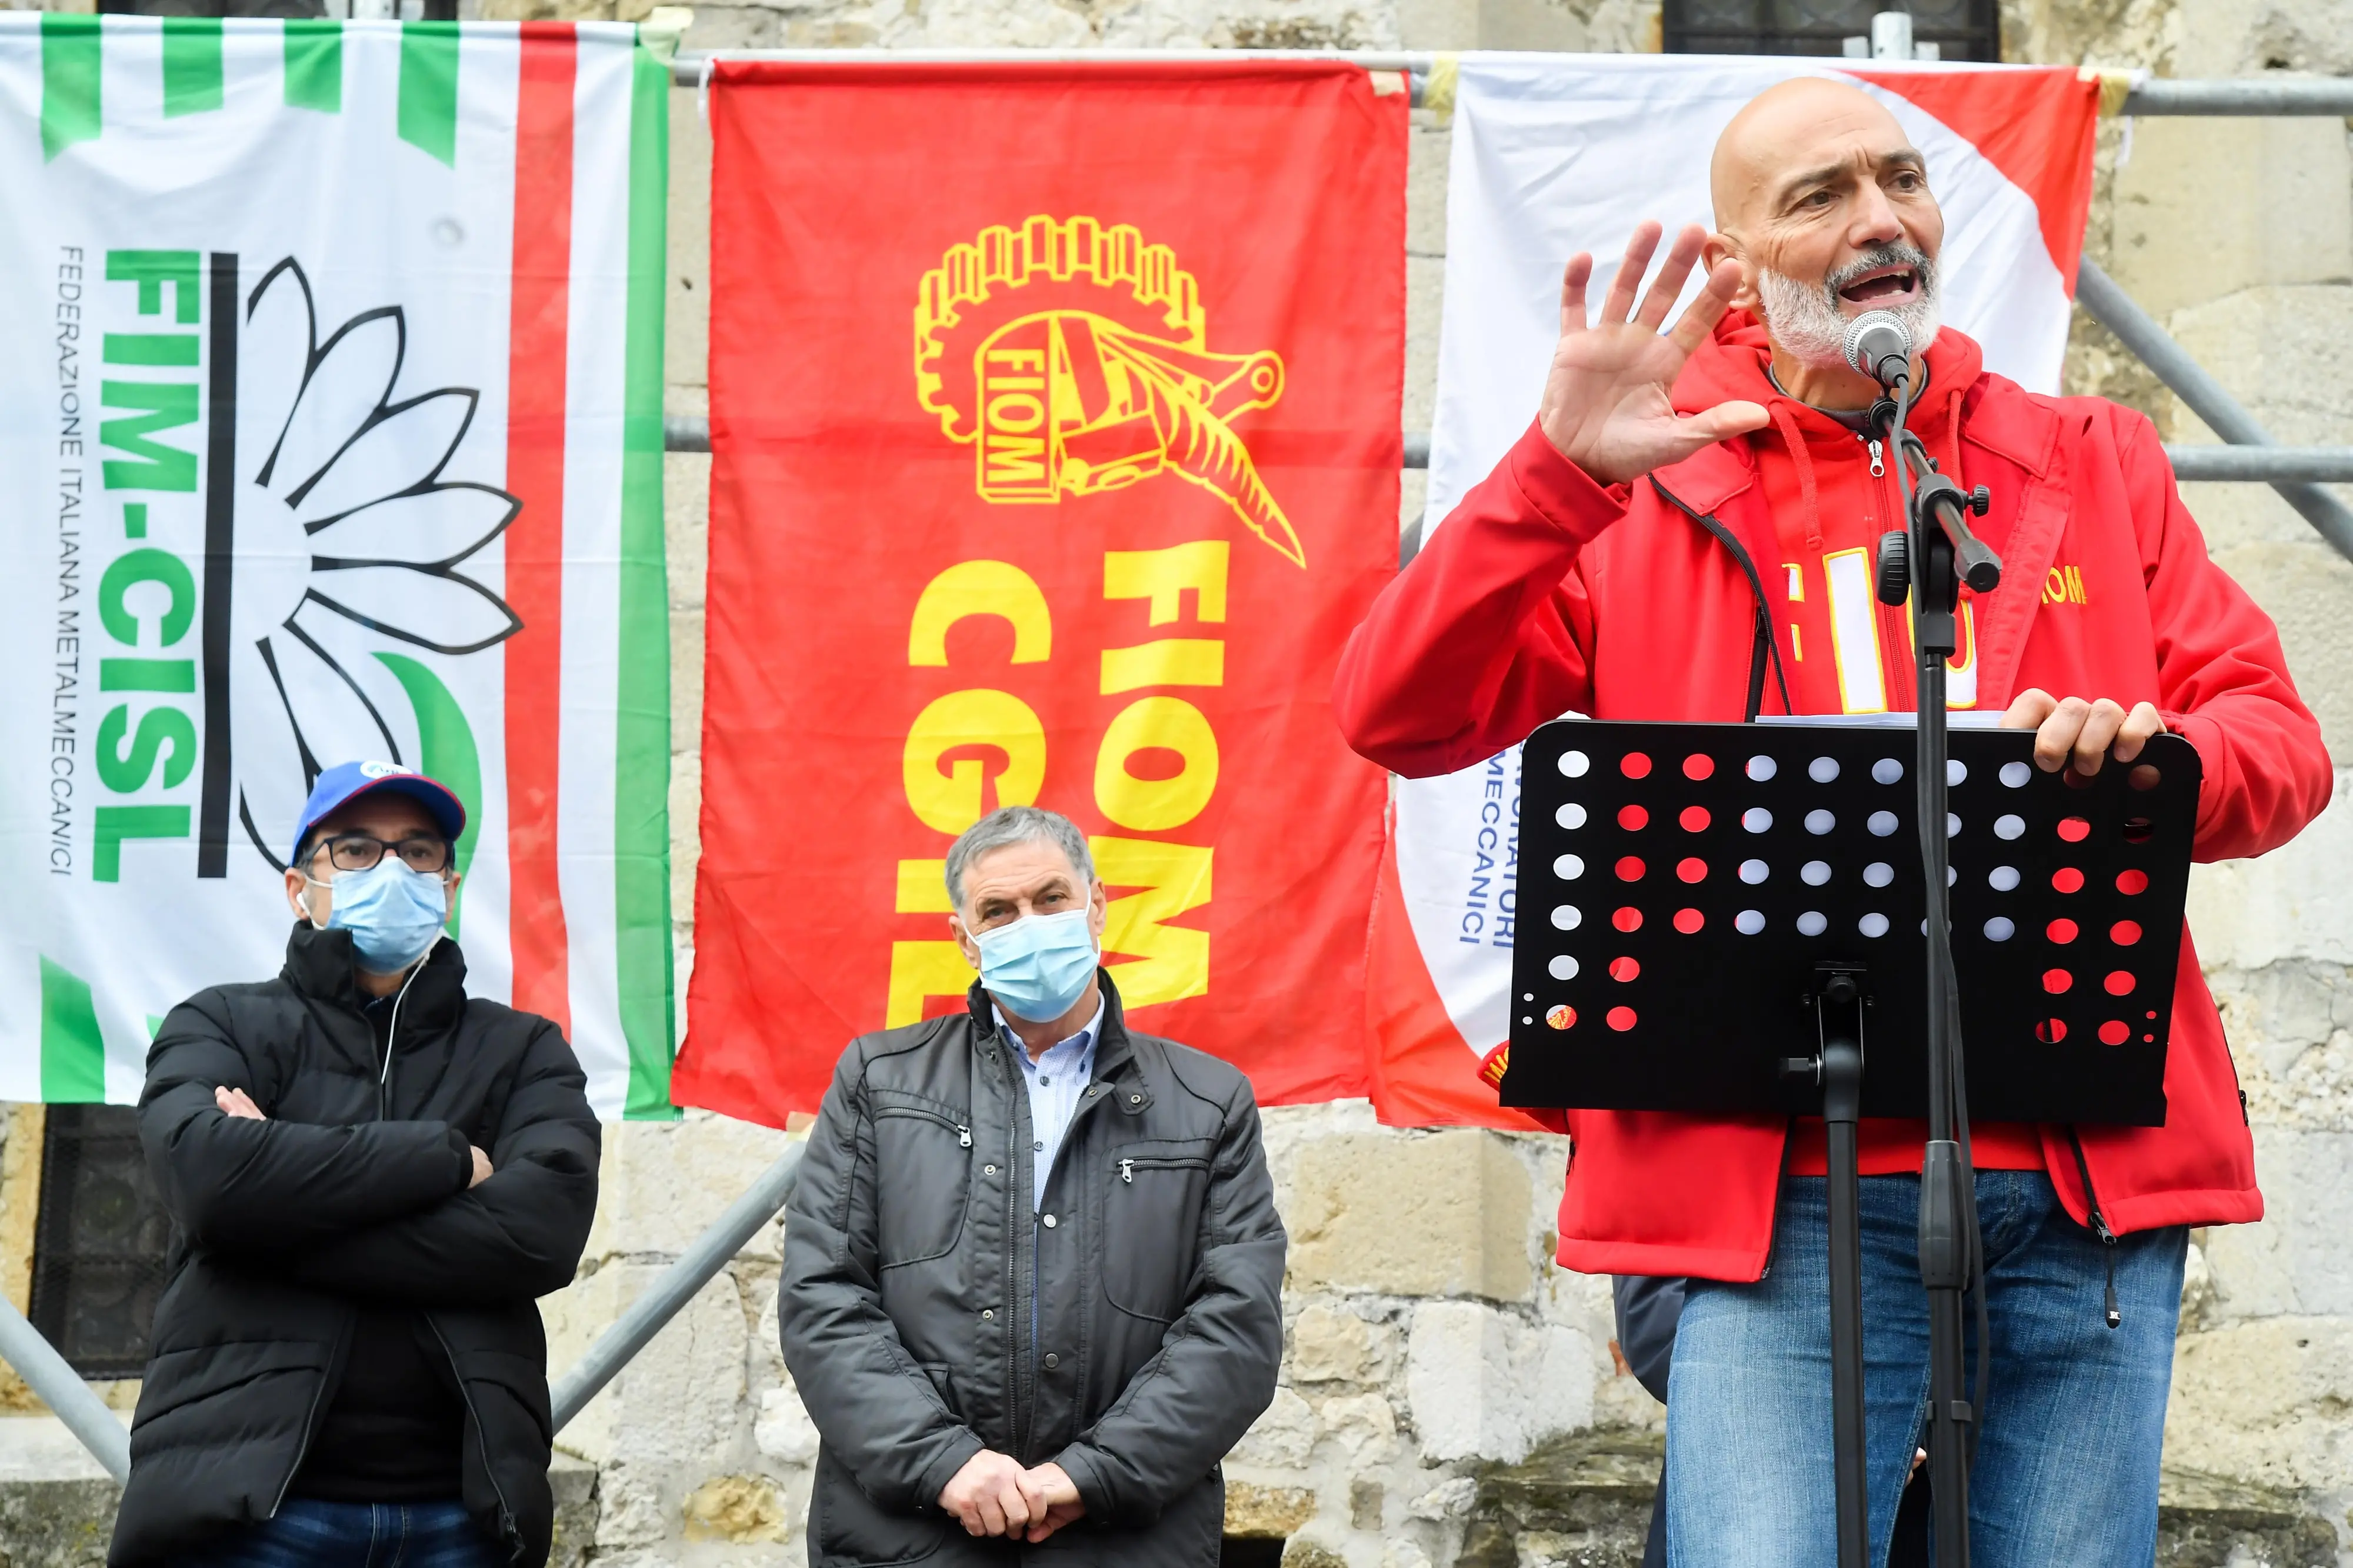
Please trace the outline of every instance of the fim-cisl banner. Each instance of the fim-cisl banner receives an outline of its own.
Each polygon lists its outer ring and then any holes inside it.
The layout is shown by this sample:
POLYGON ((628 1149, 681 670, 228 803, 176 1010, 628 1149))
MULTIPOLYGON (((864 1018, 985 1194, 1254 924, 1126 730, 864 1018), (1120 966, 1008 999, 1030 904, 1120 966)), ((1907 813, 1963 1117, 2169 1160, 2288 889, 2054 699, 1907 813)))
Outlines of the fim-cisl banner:
POLYGON ((429 772, 469 807, 457 921, 472 992, 553 1016, 567 1028, 605 1114, 668 1115, 671 1017, 666 865, 667 644, 659 483, 666 74, 625 26, 220 21, 0 14, 0 657, 10 672, 0 721, 0 1099, 130 1100, 160 1016, 197 988, 276 973, 290 923, 282 882, 300 805, 321 768, 357 758, 429 772))

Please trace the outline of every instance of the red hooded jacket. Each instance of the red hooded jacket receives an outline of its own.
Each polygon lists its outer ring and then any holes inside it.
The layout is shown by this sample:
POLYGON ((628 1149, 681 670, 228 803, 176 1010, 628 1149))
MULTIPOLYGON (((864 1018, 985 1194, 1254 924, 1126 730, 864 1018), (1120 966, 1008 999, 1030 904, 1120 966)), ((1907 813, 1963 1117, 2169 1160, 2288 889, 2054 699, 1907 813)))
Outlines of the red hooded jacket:
MULTIPOLYGON (((1604 488, 1563 457, 1534 426, 1385 591, 1350 640, 1335 679, 1335 713, 1355 749, 1404 775, 1435 775, 1479 763, 1567 711, 1604 719, 1738 721, 1754 711, 1868 710, 1873 636, 1884 708, 1912 710, 1911 654, 1900 616, 1844 597, 1842 624, 1824 618, 1831 576, 1898 519, 1894 472, 1837 420, 1779 393, 1767 374, 1770 349, 1753 317, 1731 313, 1689 361, 1673 391, 1683 412, 1747 398, 1773 414, 1766 430, 1714 446, 1634 485, 1604 488)), ((1998 712, 2021 689, 2155 704, 2204 765, 2195 854, 2201 861, 2257 855, 2284 845, 2327 804, 2333 775, 2316 722, 2293 688, 2274 624, 2209 556, 2147 419, 2099 397, 2043 397, 1984 370, 1977 343, 1948 329, 1930 347, 1927 388, 1912 426, 1962 487, 1989 486, 1994 505, 1977 529, 2006 563, 2002 586, 1972 601, 1950 700, 1998 712)), ((1581 1110, 1565 1114, 1575 1144, 1559 1219, 1559 1262, 1583 1271, 1757 1279, 1769 1256, 1774 1205, 1791 1127, 1784 1119, 1581 1110)), ((2114 1232, 2260 1219, 2250 1131, 2219 1016, 2184 929, 2165 1080, 2168 1114, 2163 1128, 2042 1126, 2042 1162, 2071 1216, 2114 1232)))

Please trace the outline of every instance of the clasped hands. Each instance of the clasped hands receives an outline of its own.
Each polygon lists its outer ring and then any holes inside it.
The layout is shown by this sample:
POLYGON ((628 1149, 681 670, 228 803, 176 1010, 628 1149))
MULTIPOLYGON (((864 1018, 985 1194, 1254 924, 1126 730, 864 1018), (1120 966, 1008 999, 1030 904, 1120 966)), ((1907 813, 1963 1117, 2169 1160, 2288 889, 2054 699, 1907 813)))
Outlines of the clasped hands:
MULTIPOLYGON (((246 1090, 227 1086, 217 1086, 215 1092, 216 1107, 231 1118, 266 1121, 267 1118, 246 1090)), ((470 1188, 480 1184, 494 1173, 491 1163, 481 1148, 469 1144, 473 1166, 468 1184, 470 1188)))
POLYGON ((1060 1466, 1050 1462, 1028 1469, 1008 1454, 984 1449, 968 1459, 939 1493, 939 1507, 955 1516, 972 1536, 1010 1536, 1036 1544, 1084 1514, 1086 1509, 1074 1484, 1060 1466))

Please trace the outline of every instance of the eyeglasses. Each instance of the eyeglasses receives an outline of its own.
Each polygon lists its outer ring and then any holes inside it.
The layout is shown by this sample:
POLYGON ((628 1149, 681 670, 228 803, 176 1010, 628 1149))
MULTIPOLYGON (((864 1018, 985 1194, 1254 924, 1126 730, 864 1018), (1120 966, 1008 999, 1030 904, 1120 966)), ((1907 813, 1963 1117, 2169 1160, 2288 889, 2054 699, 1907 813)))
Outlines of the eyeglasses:
POLYGON ((362 872, 376 867, 386 850, 391 850, 408 869, 420 874, 438 875, 450 868, 451 847, 448 840, 438 837, 412 837, 392 843, 366 834, 350 833, 331 837, 321 845, 335 871, 362 872))

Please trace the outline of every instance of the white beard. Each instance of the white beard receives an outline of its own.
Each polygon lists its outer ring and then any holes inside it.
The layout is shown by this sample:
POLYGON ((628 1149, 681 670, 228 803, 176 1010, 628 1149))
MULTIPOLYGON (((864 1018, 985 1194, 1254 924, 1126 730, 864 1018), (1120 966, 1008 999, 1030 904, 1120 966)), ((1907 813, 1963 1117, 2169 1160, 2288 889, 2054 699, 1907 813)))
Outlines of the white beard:
POLYGON ((1888 309, 1910 332, 1915 353, 1925 353, 1940 327, 1940 300, 1936 270, 1924 256, 1907 247, 1881 248, 1832 273, 1821 284, 1808 284, 1767 268, 1760 269, 1758 284, 1760 309, 1772 341, 1801 363, 1815 368, 1848 368, 1843 346, 1848 320, 1837 290, 1862 274, 1891 265, 1908 264, 1915 268, 1919 281, 1918 297, 1905 306, 1888 309))

